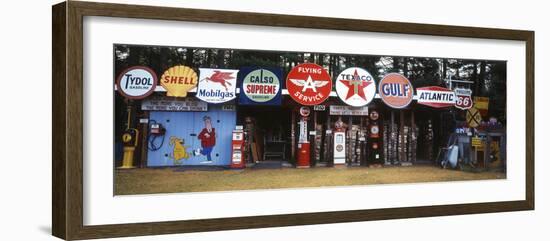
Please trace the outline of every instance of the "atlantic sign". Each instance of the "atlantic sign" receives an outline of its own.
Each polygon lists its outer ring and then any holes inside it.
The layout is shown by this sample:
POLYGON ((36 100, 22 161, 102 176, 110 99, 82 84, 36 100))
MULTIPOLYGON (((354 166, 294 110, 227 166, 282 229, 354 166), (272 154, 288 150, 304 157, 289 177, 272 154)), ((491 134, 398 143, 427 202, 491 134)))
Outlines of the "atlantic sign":
POLYGON ((371 74, 364 69, 355 67, 350 68, 346 69, 339 74, 336 80, 336 91, 340 99, 345 103, 351 106, 359 107, 364 106, 371 102, 374 98, 376 93, 376 85, 373 78, 371 74))
POLYGON ((148 67, 140 66, 135 66, 127 69, 121 72, 116 81, 117 89, 120 94, 129 99, 142 99, 148 96, 153 93, 155 88, 157 84, 157 77, 154 71, 148 67))
POLYGON ((455 92, 446 88, 438 86, 430 86, 426 87, 416 88, 417 96, 417 103, 420 104, 436 108, 441 108, 454 106, 456 101, 455 98, 455 92))
POLYGON ((227 69, 220 69, 200 68, 200 78, 197 89, 196 97, 199 99, 209 103, 223 103, 232 100, 236 98, 236 83, 237 75, 239 70, 227 69))

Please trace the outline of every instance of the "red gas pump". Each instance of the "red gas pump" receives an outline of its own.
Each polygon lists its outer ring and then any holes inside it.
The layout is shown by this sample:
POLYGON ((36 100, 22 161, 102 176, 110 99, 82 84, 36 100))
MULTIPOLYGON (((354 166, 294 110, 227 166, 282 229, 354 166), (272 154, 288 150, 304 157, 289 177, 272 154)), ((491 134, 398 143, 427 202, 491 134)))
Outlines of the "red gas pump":
POLYGON ((298 149, 297 160, 297 168, 310 168, 310 145, 308 137, 308 133, 307 122, 310 111, 309 107, 300 107, 300 112, 301 118, 299 122, 298 121, 299 129, 298 149))
POLYGON ((231 158, 232 156, 230 167, 235 169, 240 168, 245 168, 244 156, 243 152, 244 142, 244 132, 241 127, 240 129, 235 129, 232 134, 232 151, 231 158))

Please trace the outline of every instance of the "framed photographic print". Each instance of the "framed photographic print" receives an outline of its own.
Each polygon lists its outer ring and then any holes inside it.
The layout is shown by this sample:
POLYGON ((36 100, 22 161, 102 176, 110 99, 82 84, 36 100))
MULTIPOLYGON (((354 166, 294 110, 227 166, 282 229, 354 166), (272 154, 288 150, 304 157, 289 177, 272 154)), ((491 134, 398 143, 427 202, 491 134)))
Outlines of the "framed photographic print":
POLYGON ((53 6, 53 226, 53 235, 68 240, 361 221, 526 210, 534 210, 534 32, 530 31, 252 13, 70 1, 53 6))

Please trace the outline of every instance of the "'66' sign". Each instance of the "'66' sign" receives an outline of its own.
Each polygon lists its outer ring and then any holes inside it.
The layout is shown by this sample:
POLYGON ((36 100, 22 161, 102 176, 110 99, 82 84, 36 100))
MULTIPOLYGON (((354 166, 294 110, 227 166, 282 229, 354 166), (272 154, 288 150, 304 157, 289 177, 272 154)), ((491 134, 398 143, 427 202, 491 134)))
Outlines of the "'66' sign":
POLYGON ((456 102, 455 103, 455 107, 460 109, 465 110, 472 108, 473 104, 473 101, 471 96, 472 92, 470 89, 458 88, 457 88, 453 91, 455 91, 455 98, 456 102))

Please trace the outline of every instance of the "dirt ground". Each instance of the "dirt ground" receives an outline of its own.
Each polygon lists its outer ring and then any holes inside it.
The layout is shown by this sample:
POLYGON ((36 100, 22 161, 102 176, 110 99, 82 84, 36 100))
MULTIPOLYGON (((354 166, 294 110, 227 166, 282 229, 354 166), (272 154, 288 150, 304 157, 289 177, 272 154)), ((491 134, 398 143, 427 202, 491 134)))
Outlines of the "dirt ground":
POLYGON ((444 169, 432 166, 410 166, 408 167, 393 167, 371 168, 362 167, 340 168, 331 168, 321 167, 306 169, 287 168, 277 169, 266 169, 260 170, 254 169, 207 171, 177 171, 173 168, 151 169, 147 168, 143 169, 115 170, 115 195, 186 192, 222 191, 237 190, 264 189, 310 187, 384 184, 430 182, 460 181, 471 180, 502 179, 506 178, 505 173, 490 171, 478 173, 444 169))

